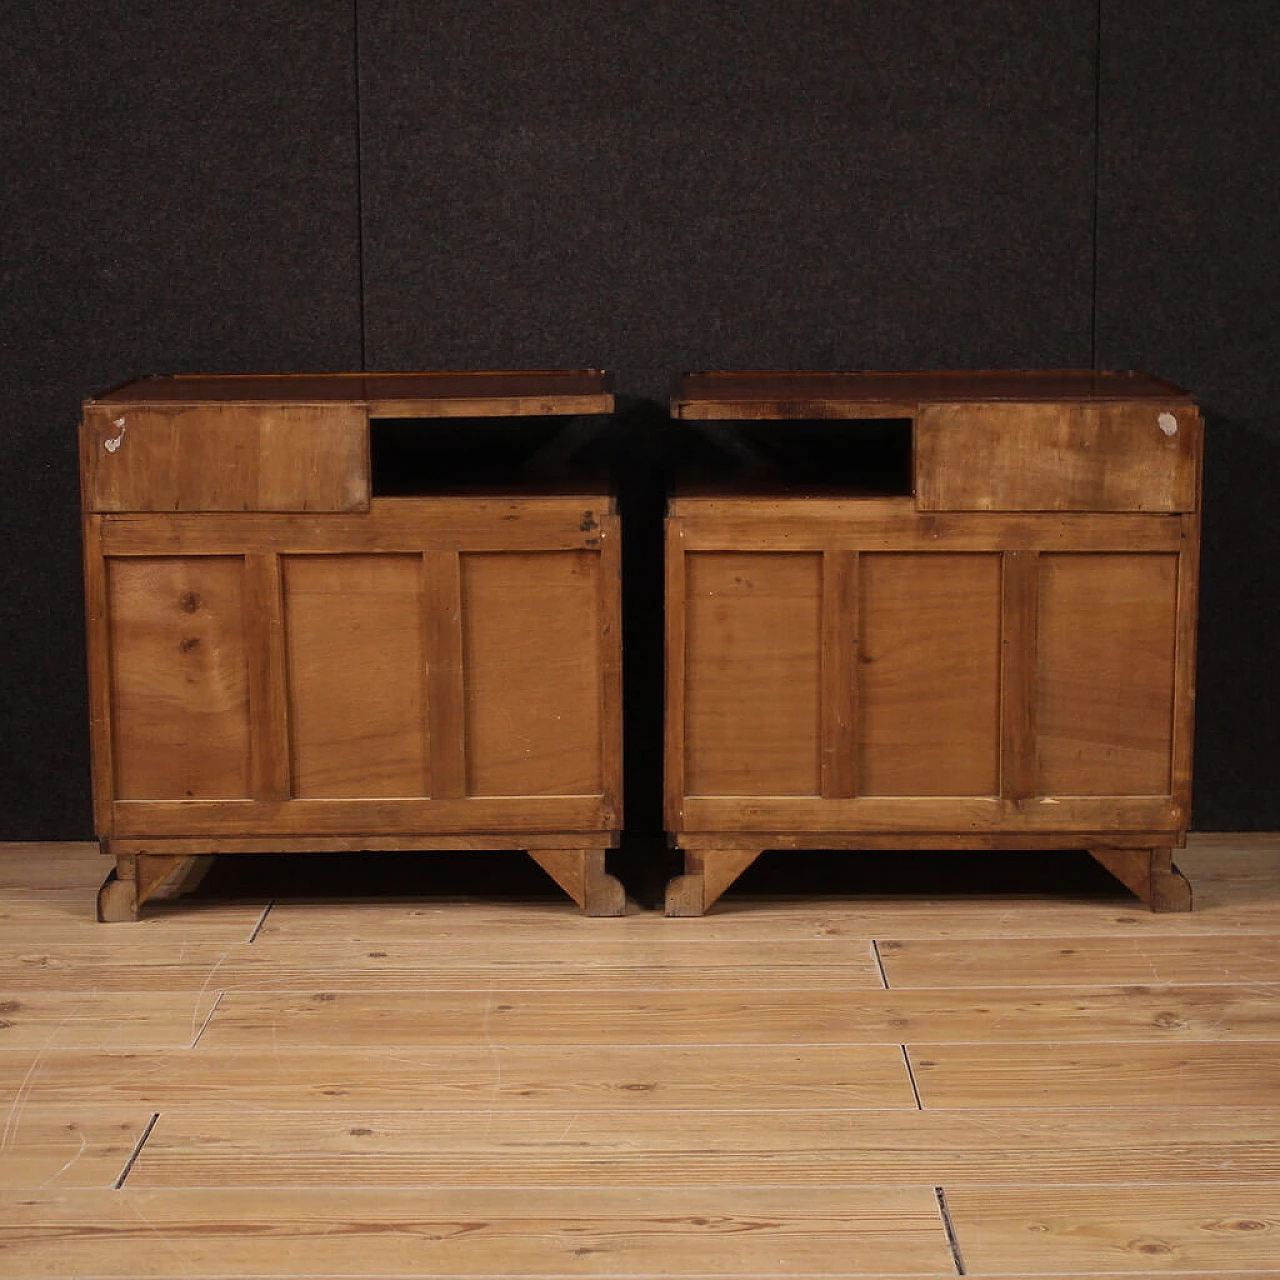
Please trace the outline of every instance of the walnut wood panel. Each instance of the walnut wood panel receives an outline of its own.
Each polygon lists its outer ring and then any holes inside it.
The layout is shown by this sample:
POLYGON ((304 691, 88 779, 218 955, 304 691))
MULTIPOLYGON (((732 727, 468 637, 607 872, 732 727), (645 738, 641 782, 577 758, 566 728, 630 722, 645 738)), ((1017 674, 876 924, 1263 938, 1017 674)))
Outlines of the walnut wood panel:
POLYGON ((859 793, 867 795, 993 795, 999 791, 1000 621, 1000 556, 936 554, 866 554, 860 557, 860 580, 857 756, 860 766, 859 793))
POLYGON ((125 799, 204 800, 243 797, 251 794, 248 661, 245 640, 245 561, 235 557, 157 557, 108 560, 106 567, 106 591, 110 633, 110 683, 114 796, 125 799))
POLYGON ((408 373, 179 375, 135 381, 96 398, 88 404, 109 409, 131 406, 297 404, 367 407, 373 417, 405 416, 418 417, 545 415, 608 413, 614 407, 607 374, 597 369, 571 370, 451 371, 408 373))
POLYGON ((1151 400, 1186 403, 1186 393, 1169 383, 1142 374, 1084 370, 994 371, 933 371, 917 372, 719 371, 686 374, 680 379, 672 406, 678 418, 768 419, 882 416, 911 416, 918 407, 935 402, 1151 400))
POLYGON ((364 411, 351 405, 262 405, 87 408, 82 433, 82 481, 87 511, 355 511, 367 507, 369 499, 367 420, 364 411))
POLYGON ((421 635, 421 567, 419 558, 406 555, 283 556, 284 608, 293 794, 299 797, 409 797, 429 794, 426 766, 424 700, 424 660, 421 635))
POLYGON ((822 557, 816 554, 738 553, 693 553, 685 557, 685 790, 693 795, 817 795, 821 789, 820 748, 822 557))
POLYGON ((600 620, 598 614, 599 553, 567 552, 465 554, 460 559, 463 655, 466 674, 465 709, 468 794, 475 796, 535 796, 592 794, 602 792, 600 679, 600 620))
POLYGON ((920 510, 1190 511, 1196 507, 1200 425, 1198 413, 1186 404, 1156 402, 1152 404, 1009 404, 931 405, 922 409, 915 426, 916 498, 920 510))
POLYGON ((1171 555, 1049 555, 1040 556, 1038 667, 1036 701, 1039 793, 1065 796, 1170 794, 1171 782, 1178 558, 1171 555))

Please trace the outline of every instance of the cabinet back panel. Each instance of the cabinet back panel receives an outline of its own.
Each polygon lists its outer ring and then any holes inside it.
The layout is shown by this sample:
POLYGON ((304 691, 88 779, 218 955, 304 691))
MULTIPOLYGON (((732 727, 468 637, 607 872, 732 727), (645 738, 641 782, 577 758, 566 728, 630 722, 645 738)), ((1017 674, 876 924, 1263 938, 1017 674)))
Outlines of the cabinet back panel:
POLYGON ((421 558, 415 555, 362 555, 289 556, 282 559, 293 795, 305 798, 406 797, 428 795, 425 742, 421 558))
POLYGON ((822 557, 816 553, 773 553, 699 552, 686 555, 685 791, 693 795, 814 795, 820 792, 820 732, 822 557))
POLYGON ((586 550, 584 551, 467 553, 460 556, 468 795, 596 795, 602 791, 599 582, 600 555, 586 550))
POLYGON ((992 795, 999 791, 1000 556, 995 554, 863 554, 859 569, 861 635, 857 664, 859 721, 857 758, 860 762, 860 795, 992 795))
POLYGON ((248 669, 245 639, 244 560, 233 556, 190 557, 164 556, 107 559, 107 603, 110 632, 114 793, 120 799, 226 799, 250 795, 248 669))
POLYGON ((916 423, 917 500, 920 510, 1177 512, 1195 510, 1200 424, 1198 412, 1185 402, 1062 404, 953 404, 925 406, 916 423))
POLYGON ((1045 554, 1040 557, 1038 660, 1035 697, 1038 750, 1038 790, 1045 795, 1162 795, 1170 793, 1178 556, 1170 554, 1045 554))

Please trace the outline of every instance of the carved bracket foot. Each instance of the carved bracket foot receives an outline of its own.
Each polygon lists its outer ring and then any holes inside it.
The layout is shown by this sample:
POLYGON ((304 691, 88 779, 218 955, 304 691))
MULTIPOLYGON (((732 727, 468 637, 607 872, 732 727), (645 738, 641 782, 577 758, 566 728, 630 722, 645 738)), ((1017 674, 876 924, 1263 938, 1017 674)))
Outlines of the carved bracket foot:
POLYGON ((685 874, 677 877, 668 884, 666 895, 666 915, 673 917, 702 916, 757 858, 762 849, 684 850, 685 874))
POLYGON ((622 916, 626 910, 626 894, 621 882, 605 870, 605 849, 537 849, 527 851, 536 863, 590 916, 622 916))
POLYGON ((1155 912, 1184 912, 1192 909, 1192 892, 1190 884, 1173 863, 1171 847, 1159 847, 1150 849, 1130 849, 1096 848, 1088 850, 1092 856, 1155 912))

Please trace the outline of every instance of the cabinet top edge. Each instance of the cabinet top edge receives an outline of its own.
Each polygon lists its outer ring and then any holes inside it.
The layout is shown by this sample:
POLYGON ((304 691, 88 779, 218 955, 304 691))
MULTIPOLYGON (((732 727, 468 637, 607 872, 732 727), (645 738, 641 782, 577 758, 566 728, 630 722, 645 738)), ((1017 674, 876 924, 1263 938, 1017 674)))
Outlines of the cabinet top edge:
POLYGON ((244 405, 345 406, 368 409, 373 416, 399 417, 586 414, 612 412, 613 400, 610 374, 598 369, 451 371, 400 373, 197 374, 150 377, 131 381, 85 401, 84 408, 178 408, 244 405))
POLYGON ((912 417, 924 406, 933 404, 999 402, 1079 403, 1145 400, 1193 402, 1190 393, 1174 384, 1143 373, 1081 370, 959 370, 955 371, 888 372, 759 371, 751 372, 710 371, 684 374, 678 381, 672 406, 675 417, 723 416, 732 409, 752 417, 912 417))

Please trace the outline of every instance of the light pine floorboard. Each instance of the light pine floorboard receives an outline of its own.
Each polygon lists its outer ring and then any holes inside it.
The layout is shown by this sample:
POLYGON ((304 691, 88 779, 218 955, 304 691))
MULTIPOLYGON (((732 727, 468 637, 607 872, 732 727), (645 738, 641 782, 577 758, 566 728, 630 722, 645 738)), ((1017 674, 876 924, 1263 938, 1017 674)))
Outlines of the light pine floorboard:
POLYGON ((1280 1275, 1280 836, 1198 836, 1177 859, 1196 889, 1192 915, 1156 917, 1118 888, 1113 897, 989 896, 751 899, 731 894, 705 919, 673 920, 634 908, 621 920, 589 920, 558 900, 182 901, 160 904, 138 925, 98 926, 92 904, 106 865, 92 845, 0 846, 0 1276, 444 1276, 713 1277, 1280 1275))

